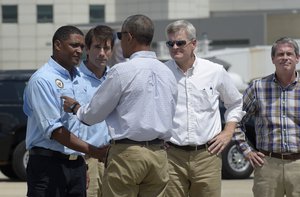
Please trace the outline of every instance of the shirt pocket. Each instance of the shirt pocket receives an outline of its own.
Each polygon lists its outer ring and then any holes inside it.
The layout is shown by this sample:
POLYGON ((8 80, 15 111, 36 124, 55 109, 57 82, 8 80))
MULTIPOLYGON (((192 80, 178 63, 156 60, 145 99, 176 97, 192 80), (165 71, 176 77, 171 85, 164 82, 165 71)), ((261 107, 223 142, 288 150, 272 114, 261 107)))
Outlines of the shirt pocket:
POLYGON ((81 105, 86 104, 91 100, 92 96, 91 94, 88 94, 88 90, 86 85, 82 85, 80 86, 76 86, 74 92, 75 90, 75 99, 76 97, 75 101, 76 99, 81 105))
POLYGON ((59 88, 61 89, 57 89, 58 95, 59 97, 63 96, 67 96, 71 98, 74 98, 74 91, 70 88, 59 88))
POLYGON ((198 112, 202 112, 215 111, 216 99, 217 95, 215 94, 214 89, 212 86, 207 86, 209 87, 204 87, 199 89, 195 89, 193 96, 194 97, 193 99, 195 107, 195 110, 198 112))

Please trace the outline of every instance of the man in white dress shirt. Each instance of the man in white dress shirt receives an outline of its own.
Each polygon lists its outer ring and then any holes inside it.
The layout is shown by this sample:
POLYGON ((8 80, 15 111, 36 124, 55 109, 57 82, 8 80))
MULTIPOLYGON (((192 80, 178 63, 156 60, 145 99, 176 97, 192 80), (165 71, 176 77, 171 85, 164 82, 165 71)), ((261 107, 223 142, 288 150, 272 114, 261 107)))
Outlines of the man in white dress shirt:
POLYGON ((173 128, 172 133, 172 137, 169 142, 168 156, 170 167, 170 181, 167 188, 167 196, 172 197, 219 197, 221 194, 221 167, 222 163, 220 155, 222 151, 230 141, 238 121, 240 121, 243 115, 242 110, 242 96, 236 88, 230 77, 223 66, 198 57, 194 53, 196 46, 196 31, 193 25, 187 21, 181 20, 169 24, 166 28, 166 33, 168 40, 166 43, 172 60, 167 61, 166 64, 173 73, 178 82, 178 96, 173 128), (222 129, 219 107, 220 98, 226 108, 225 118, 226 124, 223 130, 222 129))
MULTIPOLYGON (((107 75, 106 79, 97 91, 89 104, 84 106, 77 105, 73 110, 79 119, 86 124, 91 125, 106 120, 112 140, 106 164, 106 168, 104 173, 103 190, 103 196, 112 197, 116 196, 137 197, 161 197, 165 196, 165 190, 169 179, 167 155, 162 142, 170 139, 173 119, 175 113, 177 94, 177 85, 175 77, 169 69, 157 59, 155 53, 150 50, 150 46, 154 32, 154 26, 152 20, 143 15, 134 15, 127 18, 123 23, 121 32, 116 33, 118 37, 121 41, 121 45, 124 57, 130 60, 117 64, 111 68, 107 75)), ((71 112, 69 108, 75 101, 65 96, 64 108, 67 112, 71 112)))

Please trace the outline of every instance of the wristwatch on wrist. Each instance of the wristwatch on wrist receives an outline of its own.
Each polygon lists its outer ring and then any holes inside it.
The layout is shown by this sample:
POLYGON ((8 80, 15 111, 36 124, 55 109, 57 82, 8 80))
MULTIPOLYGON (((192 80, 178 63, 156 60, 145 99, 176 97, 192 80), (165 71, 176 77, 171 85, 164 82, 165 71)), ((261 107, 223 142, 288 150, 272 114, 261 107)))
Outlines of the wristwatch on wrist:
POLYGON ((76 112, 74 110, 77 105, 79 105, 79 103, 77 102, 75 102, 69 107, 71 111, 75 116, 76 112))

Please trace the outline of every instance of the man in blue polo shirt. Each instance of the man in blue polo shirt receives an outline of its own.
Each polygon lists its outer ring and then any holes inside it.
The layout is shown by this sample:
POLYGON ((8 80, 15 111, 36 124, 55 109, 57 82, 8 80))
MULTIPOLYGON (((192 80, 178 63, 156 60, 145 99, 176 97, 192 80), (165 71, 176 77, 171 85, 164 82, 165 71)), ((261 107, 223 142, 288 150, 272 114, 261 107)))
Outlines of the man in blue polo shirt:
MULTIPOLYGON (((87 94, 90 99, 101 84, 106 78, 107 73, 110 69, 108 65, 107 66, 108 61, 112 55, 112 51, 114 43, 114 36, 113 31, 110 27, 103 25, 99 25, 89 30, 85 37, 85 47, 87 56, 86 60, 81 63, 79 69, 87 83, 87 94)), ((89 185, 87 191, 87 197, 102 197, 102 185, 104 169, 104 163, 98 161, 98 159, 93 158, 86 154, 86 161, 88 165, 89 185)), ((110 138, 108 133, 108 129, 105 121, 101 121, 103 122, 90 126, 83 125, 88 130, 84 134, 84 139, 89 143, 96 146, 103 146, 109 144, 110 138)))
MULTIPOLYGON (((73 26, 61 26, 55 33, 52 40, 53 54, 47 63, 46 63, 34 73, 29 81, 24 93, 24 111, 28 117, 27 131, 26 136, 26 147, 29 151, 29 159, 27 167, 27 181, 28 189, 27 196, 33 197, 38 196, 53 196, 58 197, 71 196, 82 197, 86 196, 86 165, 83 157, 83 153, 100 158, 105 154, 106 150, 98 148, 83 141, 84 131, 80 129, 81 124, 73 114, 64 112, 62 96, 71 96, 84 103, 88 102, 87 91, 87 84, 75 66, 79 64, 80 58, 82 54, 84 45, 84 37, 82 32, 77 28, 73 26)), ((71 106, 71 111, 76 105, 71 106)))

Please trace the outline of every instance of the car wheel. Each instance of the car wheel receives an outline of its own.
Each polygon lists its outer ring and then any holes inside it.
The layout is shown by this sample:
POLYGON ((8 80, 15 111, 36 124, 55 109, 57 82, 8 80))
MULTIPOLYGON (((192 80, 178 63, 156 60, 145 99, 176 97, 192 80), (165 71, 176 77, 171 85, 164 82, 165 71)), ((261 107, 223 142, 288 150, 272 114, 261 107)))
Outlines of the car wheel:
POLYGON ((0 169, 2 173, 6 176, 11 179, 16 179, 18 178, 14 171, 12 167, 13 166, 9 164, 7 165, 0 166, 0 169))
POLYGON ((232 140, 224 150, 222 153, 222 178, 227 179, 242 179, 249 178, 253 171, 253 169, 249 161, 246 160, 243 155, 238 149, 235 143, 232 140))
POLYGON ((14 171, 17 176, 20 180, 25 181, 26 179, 26 168, 28 161, 29 157, 29 153, 26 149, 25 145, 25 141, 23 141, 19 144, 18 144, 14 151, 13 156, 12 164, 13 168, 14 171))

